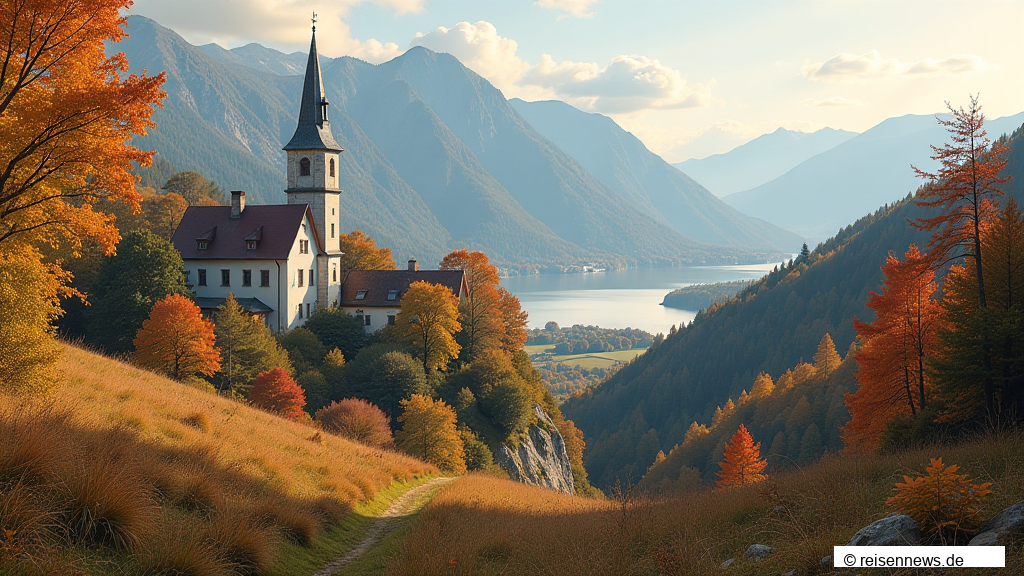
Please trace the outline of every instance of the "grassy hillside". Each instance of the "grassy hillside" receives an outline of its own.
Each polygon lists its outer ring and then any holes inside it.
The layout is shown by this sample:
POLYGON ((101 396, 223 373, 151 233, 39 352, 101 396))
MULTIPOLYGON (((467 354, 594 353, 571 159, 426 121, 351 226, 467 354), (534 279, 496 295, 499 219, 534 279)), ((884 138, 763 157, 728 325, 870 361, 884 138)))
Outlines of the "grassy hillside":
MULTIPOLYGON (((994 491, 980 514, 985 519, 1024 498, 1024 437, 1016 434, 1002 437, 980 437, 954 447, 930 447, 894 454, 842 458, 830 457, 812 466, 770 477, 768 481, 742 489, 726 490, 699 489, 678 497, 657 499, 634 494, 619 499, 597 500, 566 496, 481 475, 465 476, 445 488, 421 513, 416 525, 396 548, 385 573, 391 576, 556 574, 563 575, 703 575, 725 573, 718 565, 730 558, 738 559, 728 573, 774 576, 793 570, 797 576, 832 573, 831 568, 822 568, 821 559, 832 554, 832 546, 845 544, 859 528, 890 513, 884 502, 903 475, 921 473, 931 457, 943 456, 945 463, 956 463, 979 481, 993 482, 994 491), (742 562, 744 549, 755 543, 771 546, 776 552, 762 563, 742 562)), ((1008 547, 1006 574, 1024 572, 1024 552, 1008 547)), ((964 570, 964 574, 989 572, 964 570)))
POLYGON ((368 515, 398 493, 397 483, 416 483, 437 471, 431 466, 405 456, 360 445, 126 365, 68 345, 61 364, 66 377, 51 405, 25 405, 23 398, 0 397, 0 525, 14 534, 0 543, 5 574, 36 574, 31 565, 56 567, 59 574, 190 574, 198 576, 228 574, 310 574, 347 547, 369 522, 368 515))

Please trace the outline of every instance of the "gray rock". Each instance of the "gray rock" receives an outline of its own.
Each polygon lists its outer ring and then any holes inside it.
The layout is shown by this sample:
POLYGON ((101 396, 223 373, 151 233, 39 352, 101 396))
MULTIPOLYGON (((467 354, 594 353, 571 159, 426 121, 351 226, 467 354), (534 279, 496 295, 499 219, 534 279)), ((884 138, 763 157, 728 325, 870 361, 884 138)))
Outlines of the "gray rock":
POLYGON ((921 538, 920 528, 916 521, 905 515, 893 515, 877 521, 859 530, 845 546, 892 546, 919 545, 921 538))
POLYGON ((968 543, 972 546, 993 546, 1010 544, 1024 535, 1024 501, 1005 509, 994 516, 982 525, 978 534, 968 543))
POLYGON ((563 438, 541 406, 534 405, 539 422, 529 427, 527 436, 514 450, 503 442, 495 455, 495 462, 507 472, 512 480, 528 484, 547 487, 568 494, 575 494, 574 481, 563 438))
POLYGON ((821 566, 824 568, 831 568, 833 564, 833 556, 829 555, 824 557, 821 560, 821 566))
POLYGON ((726 560, 720 565, 720 568, 726 568, 730 567, 735 561, 734 558, 730 558, 726 560))
POLYGON ((782 574, 782 576, 794 576, 796 575, 796 571, 795 570, 791 570, 782 574))
POLYGON ((769 546, 758 544, 753 544, 747 548, 744 554, 746 559, 756 562, 765 558, 773 553, 773 549, 769 546))

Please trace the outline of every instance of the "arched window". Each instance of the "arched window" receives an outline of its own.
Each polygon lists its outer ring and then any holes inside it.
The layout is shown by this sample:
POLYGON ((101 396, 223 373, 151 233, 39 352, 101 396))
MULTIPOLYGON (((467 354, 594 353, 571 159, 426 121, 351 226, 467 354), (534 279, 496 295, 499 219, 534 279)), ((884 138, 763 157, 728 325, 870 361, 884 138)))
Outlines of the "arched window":
POLYGON ((331 178, 335 177, 335 160, 331 159, 329 163, 329 174, 331 178))
POLYGON ((310 176, 310 160, 304 157, 300 160, 299 164, 300 170, 300 176, 310 176))

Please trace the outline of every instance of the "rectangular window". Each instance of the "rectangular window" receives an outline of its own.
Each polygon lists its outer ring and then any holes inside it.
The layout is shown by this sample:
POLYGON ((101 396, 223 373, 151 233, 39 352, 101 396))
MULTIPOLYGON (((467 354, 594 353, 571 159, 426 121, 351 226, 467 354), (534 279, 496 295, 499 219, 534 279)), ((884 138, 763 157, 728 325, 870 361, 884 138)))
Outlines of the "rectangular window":
POLYGON ((269 287, 270 283, 270 270, 260 270, 260 287, 269 287))
POLYGON ((252 287, 252 270, 243 270, 242 273, 243 274, 242 279, 242 286, 247 287, 252 287))
POLYGON ((251 251, 256 249, 257 247, 257 241, 253 240, 247 240, 246 243, 247 250, 251 251))
POLYGON ((198 283, 199 286, 207 286, 207 273, 206 269, 197 269, 198 283))
POLYGON ((309 240, 299 240, 299 250, 301 254, 309 254, 309 240))
POLYGON ((297 270, 297 286, 299 287, 303 287, 304 285, 304 270, 300 269, 301 270, 297 270))
POLYGON ((388 315, 387 316, 387 322, 389 326, 392 326, 396 325, 396 315, 390 314, 388 315))
POLYGON ((221 269, 221 286, 230 286, 230 269, 221 269))
POLYGON ((315 285, 314 278, 314 270, 310 268, 309 272, 309 276, 308 277, 310 286, 314 286, 315 285))
POLYGON ((399 291, 400 290, 394 289, 390 290, 389 290, 387 297, 387 300, 392 301, 396 301, 398 297, 399 291))
POLYGON ((310 303, 306 303, 306 315, 307 317, 311 316, 311 305, 310 303))
POLYGON ((370 315, 364 315, 364 326, 371 326, 371 319, 370 315))
POLYGON ((361 300, 365 299, 367 292, 367 290, 363 289, 365 290, 357 290, 355 298, 355 300, 361 300))
POLYGON ((333 238, 335 237, 335 225, 333 222, 331 225, 331 230, 330 237, 333 238))
POLYGON ((301 319, 303 318, 303 306, 300 302, 298 305, 298 318, 301 319))
POLYGON ((335 264, 332 269, 332 282, 337 282, 337 265, 335 264))

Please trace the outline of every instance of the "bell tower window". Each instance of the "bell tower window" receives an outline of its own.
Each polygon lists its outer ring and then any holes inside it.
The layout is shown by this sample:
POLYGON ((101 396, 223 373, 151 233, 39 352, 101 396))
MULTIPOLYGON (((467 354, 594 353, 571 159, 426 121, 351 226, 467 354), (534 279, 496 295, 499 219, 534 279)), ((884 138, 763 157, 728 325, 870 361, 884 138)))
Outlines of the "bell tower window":
POLYGON ((335 160, 331 159, 329 163, 329 176, 333 178, 334 176, 335 178, 335 160))
POLYGON ((304 156, 299 162, 300 176, 310 176, 310 160, 304 156))

